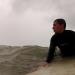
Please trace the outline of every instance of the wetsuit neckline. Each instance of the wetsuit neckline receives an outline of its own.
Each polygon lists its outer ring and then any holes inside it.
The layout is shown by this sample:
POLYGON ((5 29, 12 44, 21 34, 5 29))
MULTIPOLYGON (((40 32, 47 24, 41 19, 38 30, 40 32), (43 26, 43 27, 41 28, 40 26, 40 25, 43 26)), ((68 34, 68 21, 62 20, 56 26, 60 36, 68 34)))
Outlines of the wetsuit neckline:
POLYGON ((66 30, 65 30, 61 33, 55 33, 55 35, 63 35, 61 34, 65 33, 66 30))

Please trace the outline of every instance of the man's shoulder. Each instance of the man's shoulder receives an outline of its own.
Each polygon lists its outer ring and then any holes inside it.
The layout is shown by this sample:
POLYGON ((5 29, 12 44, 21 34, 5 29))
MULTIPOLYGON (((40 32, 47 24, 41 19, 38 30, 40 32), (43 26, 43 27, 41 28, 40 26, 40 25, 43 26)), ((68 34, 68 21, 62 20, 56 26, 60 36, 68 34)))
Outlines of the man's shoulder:
POLYGON ((72 36, 70 37, 74 36, 75 38, 75 31, 71 30, 66 30, 65 33, 67 35, 72 36))
POLYGON ((70 33, 75 33, 75 31, 71 30, 65 30, 65 32, 70 33))

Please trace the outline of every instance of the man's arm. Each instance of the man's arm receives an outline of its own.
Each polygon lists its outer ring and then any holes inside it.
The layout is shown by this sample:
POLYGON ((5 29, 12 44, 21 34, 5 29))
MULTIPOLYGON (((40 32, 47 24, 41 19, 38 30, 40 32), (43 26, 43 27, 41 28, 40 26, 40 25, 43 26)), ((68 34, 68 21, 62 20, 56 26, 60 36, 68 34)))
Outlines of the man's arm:
POLYGON ((54 56, 55 48, 56 47, 55 42, 55 40, 52 36, 51 41, 48 53, 47 57, 46 62, 49 63, 51 62, 54 56))

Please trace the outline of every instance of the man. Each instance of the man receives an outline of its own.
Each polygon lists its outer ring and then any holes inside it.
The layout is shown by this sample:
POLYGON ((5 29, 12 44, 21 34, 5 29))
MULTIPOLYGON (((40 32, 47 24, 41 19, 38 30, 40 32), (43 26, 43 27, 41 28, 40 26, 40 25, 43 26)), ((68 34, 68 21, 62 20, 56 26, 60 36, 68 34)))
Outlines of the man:
POLYGON ((53 31, 56 33, 52 36, 50 45, 48 55, 47 57, 46 64, 50 63, 53 59, 54 58, 54 54, 56 46, 58 46, 60 50, 62 58, 63 57, 74 56, 75 54, 75 32, 71 30, 66 30, 66 23, 64 19, 56 19, 53 24, 53 31))

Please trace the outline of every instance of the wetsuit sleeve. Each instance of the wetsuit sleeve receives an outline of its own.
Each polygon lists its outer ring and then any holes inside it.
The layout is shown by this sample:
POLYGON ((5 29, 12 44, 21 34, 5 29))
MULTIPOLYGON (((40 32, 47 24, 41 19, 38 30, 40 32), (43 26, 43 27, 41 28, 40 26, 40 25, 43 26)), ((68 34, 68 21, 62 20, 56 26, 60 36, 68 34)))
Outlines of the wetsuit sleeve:
POLYGON ((72 46, 73 44, 75 47, 75 32, 73 32, 75 31, 71 32, 70 38, 71 36, 71 41, 70 41, 72 46))
POLYGON ((55 40, 52 36, 51 41, 51 43, 50 44, 48 53, 47 57, 46 62, 49 63, 51 62, 54 56, 55 48, 56 46, 55 41, 55 40))
POLYGON ((75 32, 73 34, 74 36, 73 39, 74 37, 73 41, 74 47, 75 45, 75 32))

